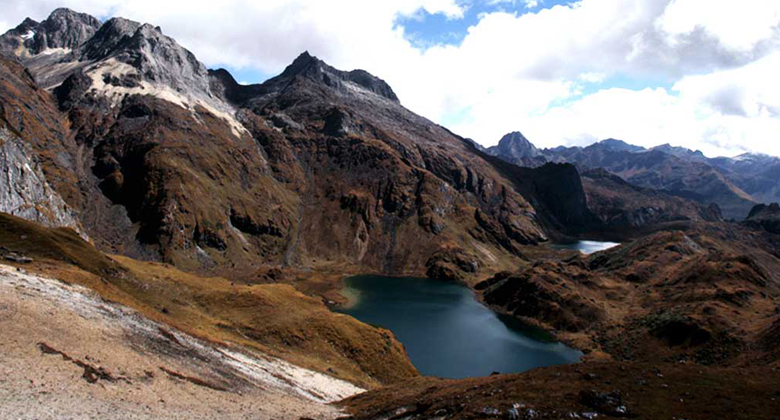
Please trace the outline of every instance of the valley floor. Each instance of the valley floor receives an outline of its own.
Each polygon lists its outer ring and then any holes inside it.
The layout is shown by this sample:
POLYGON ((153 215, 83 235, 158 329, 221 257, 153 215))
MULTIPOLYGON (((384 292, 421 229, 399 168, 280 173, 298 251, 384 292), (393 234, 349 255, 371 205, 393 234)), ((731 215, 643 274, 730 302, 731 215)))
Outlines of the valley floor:
POLYGON ((326 420, 342 414, 329 403, 364 391, 346 382, 294 366, 286 362, 259 354, 202 341, 149 320, 132 310, 103 300, 85 287, 67 285, 57 280, 29 274, 20 269, 0 264, 0 419, 86 419, 105 418, 128 419, 296 419, 303 417, 326 420))

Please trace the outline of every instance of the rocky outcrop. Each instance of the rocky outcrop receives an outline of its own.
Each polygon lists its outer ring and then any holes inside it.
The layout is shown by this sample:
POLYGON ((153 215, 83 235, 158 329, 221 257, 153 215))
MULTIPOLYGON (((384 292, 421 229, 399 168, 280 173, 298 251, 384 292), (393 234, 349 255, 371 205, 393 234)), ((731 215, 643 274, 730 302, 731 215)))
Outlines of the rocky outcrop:
POLYGON ((18 136, 7 128, 0 127, 0 212, 8 213, 21 218, 32 221, 51 227, 70 227, 86 238, 85 234, 75 211, 68 206, 54 189, 47 182, 34 153, 18 136))
POLYGON ((685 363, 652 364, 611 362, 607 363, 588 362, 569 365, 545 367, 518 374, 505 374, 459 380, 431 378, 418 378, 354 396, 340 403, 355 420, 373 420, 399 418, 509 419, 514 420, 540 419, 549 420, 618 418, 665 419, 715 418, 728 411, 729 418, 742 420, 773 419, 777 410, 773 404, 757 404, 752 402, 775 398, 775 388, 780 379, 780 373, 770 368, 742 368, 738 369, 708 368, 685 363), (725 391, 730 398, 721 397, 725 391))
POLYGON ((0 212, 7 213, 51 227, 68 227, 84 235, 84 230, 79 222, 77 215, 47 182, 33 151, 14 133, 7 128, 0 128, 0 174, 2 178, 0 182, 0 212))
POLYGON ((0 51, 21 55, 27 57, 37 55, 47 51, 59 49, 68 51, 76 49, 93 36, 101 24, 99 20, 87 14, 75 12, 65 8, 60 8, 53 11, 47 19, 39 23, 29 18, 16 27, 0 37, 0 51))
POLYGON ((567 279, 555 274, 551 267, 542 265, 517 274, 501 273, 475 286, 477 290, 483 290, 485 303, 496 307, 500 307, 510 314, 519 317, 523 317, 541 321, 559 331, 578 332, 601 320, 604 316, 600 308, 591 302, 574 288, 566 289, 560 287, 567 279))
POLYGON ((427 278, 446 280, 463 283, 465 283, 467 276, 475 274, 480 269, 479 261, 475 256, 468 253, 461 249, 442 249, 429 258, 426 264, 427 269, 426 274, 427 278))
POLYGON ((771 233, 780 234, 780 205, 777 203, 773 203, 769 205, 761 204, 754 207, 751 211, 747 219, 744 223, 749 226, 763 229, 771 233))

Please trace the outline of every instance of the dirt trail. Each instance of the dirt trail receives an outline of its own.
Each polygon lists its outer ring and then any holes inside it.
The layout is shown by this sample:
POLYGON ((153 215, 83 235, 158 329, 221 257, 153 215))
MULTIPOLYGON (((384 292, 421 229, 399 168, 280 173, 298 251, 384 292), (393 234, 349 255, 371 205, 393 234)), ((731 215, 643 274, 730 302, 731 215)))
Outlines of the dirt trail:
POLYGON ((29 274, 0 264, 0 418, 29 419, 86 419, 105 418, 128 419, 295 419, 303 418, 332 419, 342 414, 328 403, 364 391, 348 383, 243 349, 220 346, 202 341, 149 320, 128 308, 103 301, 88 289, 29 274))

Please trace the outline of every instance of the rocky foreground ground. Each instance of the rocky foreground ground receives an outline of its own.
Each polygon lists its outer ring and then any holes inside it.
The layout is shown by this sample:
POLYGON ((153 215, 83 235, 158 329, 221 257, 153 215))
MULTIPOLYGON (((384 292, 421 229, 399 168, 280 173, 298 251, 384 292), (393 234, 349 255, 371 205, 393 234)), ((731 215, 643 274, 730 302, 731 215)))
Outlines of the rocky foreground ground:
POLYGON ((342 415, 338 409, 327 404, 363 391, 350 383, 292 365, 283 361, 244 349, 219 345, 198 339, 148 319, 128 308, 105 301, 88 289, 68 285, 57 280, 27 273, 22 269, 0 265, 0 328, 3 338, 0 342, 0 419, 215 419, 296 419, 300 418, 329 419, 342 415))

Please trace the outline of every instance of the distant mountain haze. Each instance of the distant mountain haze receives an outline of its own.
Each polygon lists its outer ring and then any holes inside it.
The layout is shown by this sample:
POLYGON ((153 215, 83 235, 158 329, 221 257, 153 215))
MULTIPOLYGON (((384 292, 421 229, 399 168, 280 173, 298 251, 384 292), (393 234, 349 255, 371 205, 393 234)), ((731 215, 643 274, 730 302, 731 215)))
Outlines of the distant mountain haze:
POLYGON ((522 166, 536 167, 547 162, 565 162, 575 164, 583 170, 602 168, 639 187, 656 189, 676 196, 694 200, 706 206, 717 204, 726 218, 740 220, 745 219, 754 205, 758 203, 770 203, 780 201, 780 158, 757 154, 745 154, 732 158, 726 157, 708 158, 701 152, 666 144, 648 149, 614 139, 608 139, 586 147, 559 147, 547 149, 539 149, 518 132, 503 137, 499 145, 488 148, 487 153, 522 166))

